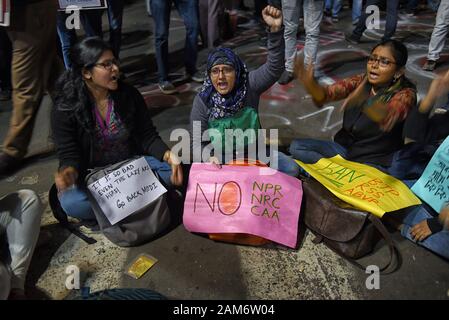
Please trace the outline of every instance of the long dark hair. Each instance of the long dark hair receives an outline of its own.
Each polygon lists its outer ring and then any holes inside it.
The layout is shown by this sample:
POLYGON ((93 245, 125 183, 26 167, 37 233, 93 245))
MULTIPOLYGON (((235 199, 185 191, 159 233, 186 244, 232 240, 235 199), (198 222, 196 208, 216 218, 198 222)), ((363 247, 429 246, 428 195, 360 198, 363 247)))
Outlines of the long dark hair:
POLYGON ((89 93, 83 78, 82 74, 84 70, 91 70, 95 65, 105 51, 112 50, 110 46, 99 37, 88 37, 75 45, 71 51, 70 58, 72 65, 70 69, 65 71, 57 81, 55 91, 55 104, 59 110, 74 110, 85 104, 89 99, 89 93))

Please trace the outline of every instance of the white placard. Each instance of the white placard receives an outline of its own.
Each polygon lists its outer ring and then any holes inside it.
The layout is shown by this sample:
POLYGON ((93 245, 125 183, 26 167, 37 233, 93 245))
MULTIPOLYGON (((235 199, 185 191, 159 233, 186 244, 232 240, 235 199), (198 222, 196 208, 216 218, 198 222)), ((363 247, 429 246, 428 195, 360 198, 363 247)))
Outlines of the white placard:
POLYGON ((104 6, 101 1, 102 0, 59 0, 60 9, 64 9, 69 6, 76 6, 80 8, 100 8, 104 7, 104 6))
POLYGON ((109 221, 113 225, 135 212, 148 205, 167 191, 163 185, 161 184, 152 171, 147 161, 142 157, 123 166, 119 169, 114 171, 93 183, 88 186, 88 188, 109 221))

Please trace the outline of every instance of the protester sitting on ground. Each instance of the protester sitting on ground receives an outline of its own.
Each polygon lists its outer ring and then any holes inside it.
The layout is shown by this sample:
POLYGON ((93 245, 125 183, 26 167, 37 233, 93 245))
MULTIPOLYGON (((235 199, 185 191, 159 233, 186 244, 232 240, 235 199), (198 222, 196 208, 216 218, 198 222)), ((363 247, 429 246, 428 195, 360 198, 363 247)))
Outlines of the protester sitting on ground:
POLYGON ((138 90, 119 80, 119 66, 108 44, 99 38, 87 38, 75 46, 72 52, 72 68, 64 73, 57 83, 56 102, 52 112, 52 128, 59 160, 59 169, 54 179, 59 192, 59 198, 62 207, 69 216, 87 220, 95 219, 92 209, 87 197, 87 190, 83 182, 87 169, 106 166, 125 160, 137 155, 144 155, 151 168, 158 173, 164 185, 168 188, 181 185, 183 180, 182 169, 178 159, 161 139, 152 122, 151 117, 144 100, 138 90))
POLYGON ((421 100, 418 108, 413 108, 408 117, 404 129, 404 135, 411 141, 394 155, 390 171, 395 172, 395 176, 403 180, 418 179, 421 175, 433 155, 440 145, 449 134, 449 112, 446 108, 449 104, 449 95, 445 107, 437 109, 433 115, 429 117, 438 99, 439 98, 448 94, 449 90, 449 71, 447 71, 444 76, 438 77, 432 81, 427 94, 421 100))
MULTIPOLYGON (((424 202, 423 204, 408 209, 400 227, 400 231, 402 236, 448 259, 449 259, 449 203, 446 204, 441 210, 439 214, 424 202)), ((416 181, 406 181, 406 184, 411 187, 416 181)))
MULTIPOLYGON (((270 29, 268 33, 268 58, 265 64, 254 71, 248 72, 246 66, 240 58, 229 48, 217 48, 208 55, 207 70, 208 76, 199 94, 195 97, 191 114, 191 122, 192 132, 196 132, 194 128, 197 122, 201 124, 201 138, 206 130, 221 121, 225 122, 231 119, 237 123, 247 114, 252 119, 251 124, 245 124, 237 129, 253 129, 257 131, 260 127, 257 111, 261 94, 275 83, 283 72, 284 54, 284 47, 282 21, 282 11, 272 6, 266 6, 262 12, 264 20, 270 29)), ((280 152, 278 154, 279 170, 292 175, 297 175, 297 169, 293 166, 293 171, 283 165, 292 160, 280 152)), ((198 141, 193 136, 193 154, 201 155, 208 142, 198 141)), ((218 158, 225 155, 215 154, 208 160, 218 163, 223 162, 218 158)), ((220 132, 224 138, 224 132, 220 132)))
POLYGON ((311 95, 315 104, 319 107, 328 102, 345 99, 342 108, 344 110, 343 127, 336 135, 333 141, 326 141, 311 139, 297 139, 291 143, 290 152, 294 158, 307 163, 314 163, 323 158, 329 158, 339 154, 345 159, 372 165, 387 172, 391 165, 393 154, 401 148, 404 142, 403 133, 404 122, 409 112, 416 104, 416 88, 404 75, 408 55, 406 47, 400 42, 393 40, 389 40, 380 43, 373 48, 368 59, 366 73, 341 80, 330 86, 321 86, 315 79, 313 73, 313 65, 309 64, 306 71, 301 58, 297 59, 297 73, 300 81, 311 95))
POLYGON ((24 287, 26 276, 39 235, 40 225, 43 208, 39 198, 32 190, 20 190, 9 194, 0 199, 0 239, 3 239, 0 243, 0 300, 11 299, 26 299, 24 287))

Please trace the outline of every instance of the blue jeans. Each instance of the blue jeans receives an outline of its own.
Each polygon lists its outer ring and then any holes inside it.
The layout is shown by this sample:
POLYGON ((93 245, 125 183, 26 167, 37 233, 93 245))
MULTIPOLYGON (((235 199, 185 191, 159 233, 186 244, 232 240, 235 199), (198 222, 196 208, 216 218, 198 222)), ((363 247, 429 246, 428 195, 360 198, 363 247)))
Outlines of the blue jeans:
MULTIPOLYGON (((59 195, 59 199, 61 206, 68 216, 69 216, 83 220, 96 220, 95 216, 87 194, 88 190, 84 187, 77 186, 66 191, 59 195)), ((159 175, 162 184, 168 189, 173 188, 170 179, 172 172, 170 165, 166 162, 162 162, 151 156, 146 156, 145 158, 153 171, 159 175)))
MULTIPOLYGON (((427 5, 433 12, 437 12, 440 2, 440 0, 427 0, 427 5)), ((414 10, 418 7, 419 3, 419 0, 408 0, 406 8, 409 10, 414 10)))
POLYGON ((333 17, 338 17, 340 10, 341 12, 342 4, 342 0, 325 0, 325 8, 327 11, 331 11, 332 18, 333 17))
MULTIPOLYGON (((299 165, 292 158, 281 152, 277 151, 273 152, 273 156, 278 158, 278 168, 274 168, 281 172, 293 177, 297 177, 299 175, 300 171, 301 170, 299 165)), ((270 167, 272 167, 271 164, 270 162, 270 167)))
MULTIPOLYGON (((386 7, 387 12, 385 30, 382 40, 387 40, 391 38, 394 34, 396 30, 398 18, 398 14, 399 0, 386 0, 387 8, 386 7)), ((353 32, 353 36, 357 38, 361 38, 362 34, 366 29, 366 20, 369 15, 363 9, 362 14, 356 27, 353 32)), ((368 0, 364 9, 370 6, 371 5, 379 5, 380 0, 368 0)))
POLYGON ((338 154, 345 158, 347 154, 347 149, 336 142, 312 139, 296 139, 292 141, 290 146, 289 151, 293 158, 301 161, 308 164, 316 163, 318 161, 322 158, 330 158, 335 156, 338 154))
MULTIPOLYGON (((71 15, 64 12, 58 12, 57 19, 57 32, 60 40, 64 63, 67 70, 71 68, 70 53, 71 48, 75 45, 77 41, 77 37, 75 29, 68 29, 66 26, 66 20, 71 15)), ((87 37, 96 36, 101 36, 101 11, 97 10, 81 10, 80 13, 80 17, 81 23, 85 31, 87 37)))
MULTIPOLYGON (((292 154, 293 158, 301 161, 308 164, 312 164, 317 162, 322 158, 330 158, 339 155, 343 158, 347 159, 347 154, 348 152, 346 148, 335 142, 331 141, 320 140, 312 139, 297 139, 292 141, 289 150, 290 154, 292 154)), ((386 173, 389 174, 389 168, 384 167, 380 165, 371 163, 363 163, 386 173)), ((300 172, 308 176, 304 169, 300 168, 300 172)))
POLYGON ((186 29, 186 36, 184 58, 185 56, 185 65, 187 73, 192 75, 197 71, 196 67, 197 57, 197 42, 199 29, 198 8, 198 0, 151 0, 151 9, 155 25, 155 40, 156 58, 160 82, 168 80, 169 63, 168 62, 168 43, 170 16, 170 12, 172 3, 173 1, 179 13, 183 18, 186 29))
POLYGON ((353 23, 359 20, 361 16, 362 12, 363 2, 363 0, 353 0, 352 13, 352 19, 353 23))
MULTIPOLYGON (((415 225, 424 220, 430 219, 435 217, 429 212, 432 212, 432 208, 430 208, 427 204, 423 203, 422 205, 411 207, 408 211, 407 215, 403 221, 403 226, 401 230, 401 235, 406 238, 414 242, 419 245, 424 247, 448 259, 449 259, 449 230, 443 230, 439 232, 433 234, 424 240, 420 242, 415 241, 412 237, 410 233, 410 229, 415 225)), ((412 186, 415 181, 404 181, 408 186, 412 186)))

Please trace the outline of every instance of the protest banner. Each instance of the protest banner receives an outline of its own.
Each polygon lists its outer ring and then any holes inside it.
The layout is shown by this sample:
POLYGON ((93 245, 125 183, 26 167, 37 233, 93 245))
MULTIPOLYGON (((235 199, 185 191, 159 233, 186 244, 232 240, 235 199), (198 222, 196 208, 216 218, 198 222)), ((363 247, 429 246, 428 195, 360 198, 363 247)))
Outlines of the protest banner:
POLYGON ((127 164, 89 185, 88 188, 109 221, 113 225, 135 212, 143 208, 162 195, 167 191, 154 174, 145 158, 143 157, 127 164))
POLYGON ((224 166, 220 169, 211 164, 194 163, 189 174, 189 181, 185 203, 183 221, 186 228, 189 232, 212 233, 241 233, 259 236, 292 248, 296 247, 299 217, 302 199, 302 186, 301 181, 270 168, 239 166, 224 166))
POLYGON ((442 208, 449 200, 449 137, 447 137, 437 150, 418 181, 413 185, 412 190, 416 195, 433 208, 436 212, 440 212, 442 208))
POLYGON ((299 165, 337 197, 359 209, 372 213, 378 217, 382 217, 384 213, 394 211, 421 203, 405 184, 373 167, 344 159, 339 155, 329 158, 320 159, 316 164, 306 164, 300 161, 296 160, 299 165))

